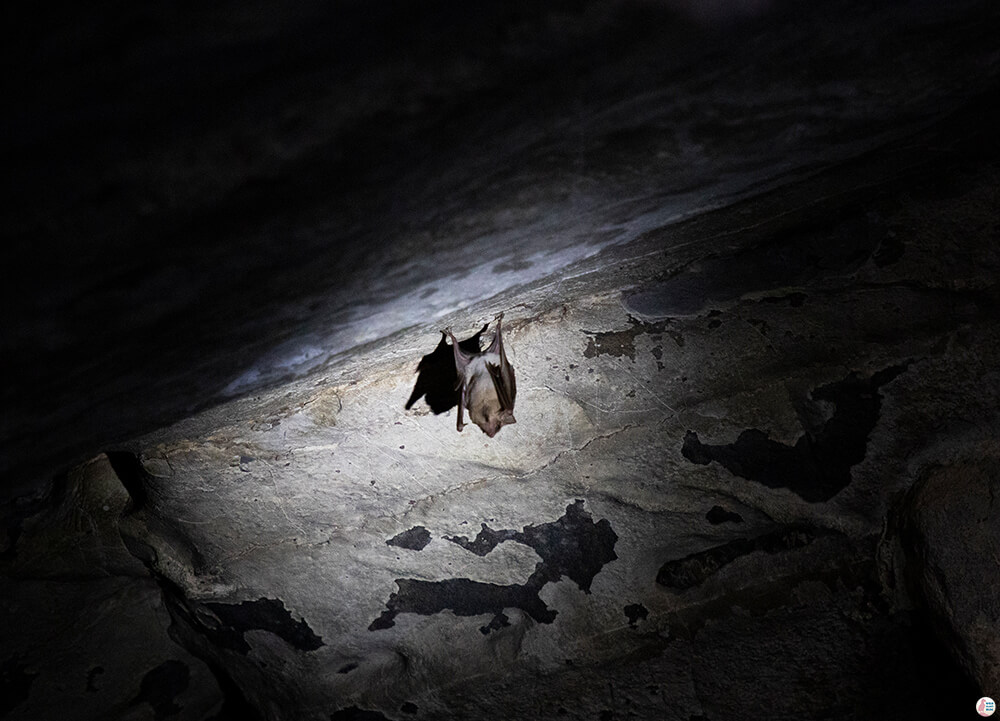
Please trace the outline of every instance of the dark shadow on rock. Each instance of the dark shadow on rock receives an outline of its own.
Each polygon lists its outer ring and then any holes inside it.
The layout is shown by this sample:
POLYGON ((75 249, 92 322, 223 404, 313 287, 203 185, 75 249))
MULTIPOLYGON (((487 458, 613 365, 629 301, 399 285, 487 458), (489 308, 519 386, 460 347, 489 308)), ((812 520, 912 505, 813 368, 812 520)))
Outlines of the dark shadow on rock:
POLYGON ((790 524, 753 538, 738 538, 723 544, 664 563, 657 575, 656 580, 658 584, 677 591, 682 591, 699 585, 722 568, 739 558, 758 551, 768 554, 777 554, 810 545, 817 538, 824 535, 832 535, 832 531, 800 524, 790 524))
POLYGON ((153 710, 155 719, 159 721, 179 713, 183 709, 175 701, 176 697, 188 688, 190 677, 189 667, 184 663, 178 660, 168 660, 146 673, 140 684, 140 690, 137 696, 132 699, 129 705, 133 706, 144 702, 149 704, 153 710))
MULTIPOLYGON (((731 255, 710 258, 665 280, 652 283, 623 295, 623 303, 629 312, 645 318, 662 318, 697 315, 711 308, 729 304, 748 294, 774 289, 804 286, 815 278, 848 274, 856 270, 878 251, 887 231, 878 219, 865 213, 857 206, 847 206, 831 217, 802 222, 754 245, 731 255)), ((882 264, 894 262, 903 253, 887 243, 882 249, 882 264)), ((800 304, 804 295, 796 292, 788 300, 800 304)))
POLYGON ((221 625, 214 628, 201 624, 202 631, 211 636, 216 644, 246 654, 251 650, 244 637, 246 632, 252 630, 263 630, 275 634, 297 649, 303 651, 313 651, 324 645, 322 639, 315 634, 305 620, 295 621, 280 599, 261 598, 255 601, 246 601, 236 604, 212 602, 202 604, 221 621, 221 625))
MULTIPOLYGON (((422 395, 434 414, 441 414, 458 405, 459 395, 457 388, 458 378, 455 366, 453 349, 447 342, 443 331, 441 340, 433 352, 424 356, 417 367, 418 377, 411 395, 405 406, 408 411, 422 395)), ((479 331, 469 338, 459 342, 459 347, 468 353, 481 353, 480 338, 489 325, 485 324, 479 331)))
POLYGON ((907 364, 883 369, 867 379, 859 378, 853 373, 843 380, 814 389, 811 399, 833 404, 836 410, 817 432, 805 432, 793 446, 770 440, 766 432, 756 429, 742 431, 734 443, 719 445, 702 444, 695 432, 686 433, 682 449, 683 456, 691 462, 702 465, 718 462, 733 474, 762 484, 770 488, 787 488, 809 502, 826 502, 851 483, 851 468, 865 459, 868 437, 880 417, 881 397, 877 390, 906 370, 907 364))
POLYGON ((59 508, 67 498, 69 487, 68 473, 60 473, 55 476, 49 485, 38 493, 25 497, 15 497, 0 506, 0 562, 13 560, 17 554, 17 544, 24 530, 24 522, 37 514, 59 508))
POLYGON ((25 666, 12 657, 0 664, 0 717, 4 717, 12 710, 22 703, 28 698, 32 684, 39 674, 29 672, 25 666))
POLYGON ((347 708, 336 711, 330 717, 330 721, 392 721, 380 712, 361 709, 356 706, 352 706, 347 708))

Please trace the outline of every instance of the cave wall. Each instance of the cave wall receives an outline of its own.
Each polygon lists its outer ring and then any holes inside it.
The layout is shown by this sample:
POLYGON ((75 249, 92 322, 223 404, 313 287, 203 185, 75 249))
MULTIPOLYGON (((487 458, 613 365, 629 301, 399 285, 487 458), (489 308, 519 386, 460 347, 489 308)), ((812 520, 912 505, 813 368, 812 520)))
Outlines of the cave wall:
MULTIPOLYGON (((519 377, 518 422, 490 440, 472 425, 456 434, 452 412, 435 415, 421 401, 405 412, 417 359, 438 341, 433 328, 400 335, 317 375, 222 407, 143 439, 122 453, 144 500, 124 512, 121 534, 161 583, 176 637, 188 650, 225 670, 249 705, 268 719, 389 718, 798 718, 819 706, 835 717, 936 718, 996 682, 998 598, 982 580, 996 570, 997 381, 995 168, 956 171, 947 197, 926 177, 873 200, 747 220, 767 204, 686 225, 677 234, 700 240, 695 251, 603 259, 557 297, 545 285, 497 300, 472 320, 504 308, 509 351, 519 377), (742 217, 746 233, 718 239, 712 231, 742 217)), ((815 181, 829 192, 854 175, 847 172, 815 181)))
POLYGON ((1000 520, 997 515, 999 174, 995 147, 998 11, 987 2, 879 6, 843 0, 800 13, 785 3, 743 3, 735 20, 716 2, 677 17, 679 2, 569 3, 547 11, 494 2, 483 15, 450 15, 448 2, 395 17, 393 5, 350 4, 356 26, 316 3, 277 18, 255 10, 133 8, 108 25, 68 12, 54 29, 28 25, 13 48, 36 61, 38 85, 17 78, 31 103, 17 105, 10 157, 21 183, 1 223, 15 270, 1 348, 14 371, 4 390, 0 502, 0 718, 21 719, 598 719, 964 718, 998 683, 1000 520), (500 313, 519 384, 516 422, 491 439, 414 396, 417 366, 449 325, 464 339, 500 313))

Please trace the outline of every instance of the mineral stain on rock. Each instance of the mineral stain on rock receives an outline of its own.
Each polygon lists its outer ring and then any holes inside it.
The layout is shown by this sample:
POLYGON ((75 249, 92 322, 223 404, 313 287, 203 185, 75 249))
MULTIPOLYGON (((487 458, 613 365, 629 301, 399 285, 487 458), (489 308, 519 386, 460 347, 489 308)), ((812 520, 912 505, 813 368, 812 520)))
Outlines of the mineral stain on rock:
POLYGON ((518 607, 538 623, 551 623, 557 615, 540 597, 540 591, 547 583, 556 582, 564 576, 575 582, 584 593, 589 593, 592 581, 606 564, 618 558, 613 550, 618 538, 607 519, 594 522, 591 515, 584 510, 584 500, 577 500, 567 507, 565 515, 553 522, 526 526, 521 530, 493 530, 486 523, 473 541, 461 536, 446 539, 477 555, 485 556, 503 542, 511 541, 531 547, 541 559, 525 583, 501 585, 460 578, 431 581, 412 579, 396 579, 398 589, 386 602, 386 610, 370 624, 369 631, 392 628, 399 613, 432 615, 449 609, 460 617, 493 613, 495 619, 480 629, 484 634, 508 624, 504 609, 518 607))
POLYGON ((631 327, 621 331, 593 332, 585 332, 589 337, 587 346, 584 351, 584 357, 593 358, 599 355, 610 355, 616 357, 626 356, 635 361, 635 340, 638 335, 649 333, 663 333, 667 322, 646 323, 630 318, 631 327))
POLYGON ((738 558, 758 551, 770 554, 780 553, 809 545, 820 536, 832 534, 832 531, 798 524, 790 524, 753 538, 741 538, 677 559, 668 561, 660 568, 656 579, 657 583, 672 590, 683 591, 699 585, 722 568, 738 558))
POLYGON ((223 623, 218 627, 212 627, 198 620, 199 628, 218 645, 235 650, 245 654, 251 650, 245 639, 245 633, 251 630, 263 630, 275 634, 297 649, 304 651, 315 650, 324 645, 321 638, 315 635, 305 620, 295 621, 280 599, 261 598, 255 601, 247 601, 236 604, 211 602, 203 604, 223 623))
POLYGON ((709 445, 701 443, 696 433, 689 431, 685 436, 682 451, 683 456, 695 464, 706 465, 715 461, 737 476, 760 483, 770 488, 787 488, 809 502, 826 502, 851 483, 851 468, 865 458, 869 434, 877 423, 881 407, 881 397, 877 391, 906 370, 906 365, 888 367, 865 380, 853 373, 843 380, 817 388, 812 393, 812 400, 829 402, 835 406, 834 413, 817 432, 805 432, 793 446, 770 440, 766 432, 754 428, 743 431, 733 444, 709 445))
POLYGON ((385 542, 389 545, 416 551, 420 551, 428 545, 431 539, 431 533, 423 526, 419 525, 400 533, 385 542))
POLYGON ((631 359, 635 360, 635 346, 634 341, 638 330, 633 328, 622 331, 601 332, 592 334, 583 355, 588 358, 593 358, 599 355, 605 354, 617 357, 627 356, 631 359))
POLYGON ((140 684, 140 690, 137 696, 130 701, 130 706, 147 703, 152 707, 156 721, 178 714, 183 709, 175 701, 176 697, 188 688, 190 677, 190 670, 186 664, 178 660, 168 660, 146 673, 140 684))
POLYGON ((336 711, 330 717, 330 721, 392 721, 380 712, 361 709, 355 705, 347 708, 336 711))
POLYGON ((103 667, 98 665, 90 669, 87 674, 86 688, 84 689, 89 693, 95 693, 99 690, 96 685, 96 678, 105 671, 103 667))
POLYGON ((630 627, 636 628, 639 621, 648 618, 648 609, 641 604, 636 603, 625 606, 623 610, 630 627))

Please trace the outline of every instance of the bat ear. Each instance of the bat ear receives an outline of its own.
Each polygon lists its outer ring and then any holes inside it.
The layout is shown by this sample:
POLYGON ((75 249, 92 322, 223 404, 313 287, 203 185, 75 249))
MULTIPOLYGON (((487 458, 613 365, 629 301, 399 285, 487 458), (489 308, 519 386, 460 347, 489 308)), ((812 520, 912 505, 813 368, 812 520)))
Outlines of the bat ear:
POLYGON ((509 424, 513 424, 517 422, 516 419, 511 411, 506 411, 500 420, 503 425, 509 424))

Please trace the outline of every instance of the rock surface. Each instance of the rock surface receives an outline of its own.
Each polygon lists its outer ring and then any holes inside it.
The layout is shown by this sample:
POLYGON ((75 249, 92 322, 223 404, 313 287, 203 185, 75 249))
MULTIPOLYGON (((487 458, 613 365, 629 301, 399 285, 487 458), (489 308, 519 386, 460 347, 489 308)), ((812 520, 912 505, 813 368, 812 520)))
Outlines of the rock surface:
POLYGON ((244 5, 177 12, 131 5, 111 27, 80 25, 79 9, 48 35, 28 24, 14 48, 38 60, 40 79, 16 115, 11 162, 22 182, 2 223, 25 285, 13 284, 2 347, 18 381, 3 386, 0 718, 337 720, 422 719, 949 719, 970 716, 976 697, 997 692, 1000 520, 994 510, 1000 417, 1000 161, 997 151, 1000 10, 991 2, 917 3, 743 3, 735 18, 718 3, 600 1, 547 8, 491 1, 469 15, 444 2, 409 11, 394 3, 303 3, 279 18, 244 5), (456 433, 450 389, 414 372, 449 327, 469 339, 500 311, 518 380, 517 421, 490 440, 473 426, 456 433))
POLYGON ((903 537, 909 555, 908 566, 915 592, 931 613, 934 622, 961 664, 983 689, 1000 687, 1000 639, 996 631, 1000 624, 1000 597, 990 588, 1000 566, 1000 526, 996 500, 1000 491, 997 472, 997 448, 995 442, 967 448, 963 458, 953 460, 947 465, 929 469, 911 491, 903 537))
MULTIPOLYGON (((133 546, 148 547, 151 569, 165 580, 172 612, 187 646, 229 670, 236 684, 266 718, 352 718, 365 711, 391 718, 590 718, 792 718, 820 706, 833 717, 930 718, 949 709, 945 697, 975 693, 968 678, 942 664, 931 622, 983 689, 994 680, 996 590, 974 581, 996 573, 996 517, 969 513, 989 497, 985 480, 967 493, 942 480, 921 483, 907 517, 920 544, 894 552, 883 531, 899 497, 927 473, 979 455, 998 430, 1000 343, 994 207, 998 171, 986 167, 945 198, 928 196, 923 182, 839 210, 839 222, 822 228, 811 217, 753 218, 763 203, 714 215, 723 226, 752 214, 746 232, 713 240, 709 221, 692 222, 672 232, 700 240, 695 258, 665 250, 598 263, 554 300, 544 288, 522 288, 465 322, 471 331, 501 307, 507 309, 512 360, 519 374, 518 421, 491 441, 477 432, 455 433, 450 415, 404 409, 419 352, 394 351, 438 342, 434 329, 400 335, 317 375, 197 417, 136 443, 145 494, 157 501, 122 524, 133 546), (704 305, 681 315, 666 302, 639 320, 626 309, 648 287, 667 297, 704 263, 704 305), (934 617, 928 620, 905 588, 884 581, 885 559, 916 571, 934 617), (740 270, 794 253, 804 260, 747 289, 740 270), (970 551, 946 540, 955 517, 977 524, 970 551), (889 264, 882 254, 895 241, 905 249, 889 264), (928 258, 953 259, 945 277, 928 258), (734 262, 716 262, 723 247, 734 262)), ((828 190, 852 174, 815 181, 828 190)))
POLYGON ((4 592, 0 598, 0 690, 0 717, 13 720, 48 719, 195 720, 218 718, 225 698, 207 665, 174 642, 167 633, 170 620, 160 588, 122 542, 116 521, 129 502, 128 495, 104 455, 68 473, 43 494, 34 508, 22 506, 20 519, 6 518, 7 542, 0 561, 4 592))

